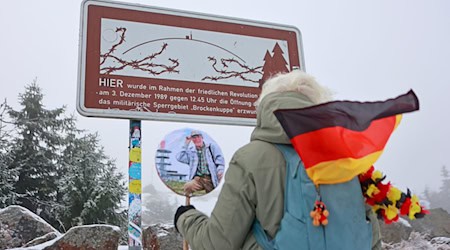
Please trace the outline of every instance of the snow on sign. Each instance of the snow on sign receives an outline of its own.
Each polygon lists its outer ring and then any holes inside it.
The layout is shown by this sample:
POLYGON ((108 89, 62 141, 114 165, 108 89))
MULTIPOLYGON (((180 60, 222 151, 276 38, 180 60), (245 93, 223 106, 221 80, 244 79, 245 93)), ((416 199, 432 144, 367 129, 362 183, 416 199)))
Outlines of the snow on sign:
POLYGON ((81 34, 77 109, 82 115, 100 117, 210 123, 240 125, 254 125, 256 116, 254 101, 258 98, 262 83, 272 74, 304 68, 301 45, 301 35, 297 28, 290 26, 209 15, 189 12, 113 2, 88 0, 83 2, 81 14, 81 34))

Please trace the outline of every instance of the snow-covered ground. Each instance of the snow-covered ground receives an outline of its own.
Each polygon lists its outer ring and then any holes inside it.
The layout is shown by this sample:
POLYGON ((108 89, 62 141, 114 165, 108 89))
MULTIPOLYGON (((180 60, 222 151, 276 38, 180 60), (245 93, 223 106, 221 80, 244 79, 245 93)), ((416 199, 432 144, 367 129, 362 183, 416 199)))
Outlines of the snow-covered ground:
MULTIPOLYGON (((387 244, 383 243, 383 249, 386 250, 450 250, 450 238, 444 237, 440 237, 434 238, 430 241, 426 240, 426 236, 422 235, 418 233, 412 233, 409 240, 394 244, 387 244)), ((15 248, 9 250, 41 250, 45 247, 50 245, 58 239, 53 240, 37 246, 26 248, 15 248)), ((128 246, 120 245, 117 250, 128 250, 128 246)))
POLYGON ((450 250, 450 238, 444 237, 437 237, 427 241, 427 236, 416 232, 412 232, 410 236, 408 241, 403 241, 399 243, 391 244, 387 244, 383 243, 383 249, 386 250, 450 250))

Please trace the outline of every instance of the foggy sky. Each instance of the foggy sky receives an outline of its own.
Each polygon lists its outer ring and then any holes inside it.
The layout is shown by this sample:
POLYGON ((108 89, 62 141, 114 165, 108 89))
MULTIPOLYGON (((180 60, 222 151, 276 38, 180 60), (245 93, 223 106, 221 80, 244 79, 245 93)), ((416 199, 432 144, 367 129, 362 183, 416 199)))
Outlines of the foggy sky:
MULTIPOLYGON (((421 111, 404 115, 402 122, 391 138, 376 167, 384 172, 392 183, 403 189, 409 187, 420 194, 427 185, 436 191, 440 184, 440 170, 443 165, 450 167, 450 131, 447 126, 450 122, 450 68, 450 2, 445 0, 427 1, 423 0, 335 1, 310 1, 306 0, 290 1, 208 1, 156 0, 152 1, 136 0, 130 2, 190 11, 291 25, 300 29, 303 37, 303 49, 307 72, 315 76, 319 82, 336 92, 336 99, 365 101, 382 100, 395 97, 413 88, 419 98, 421 111)), ((128 164, 128 120, 83 117, 76 113, 76 99, 80 10, 81 1, 3 1, 0 10, 0 21, 2 28, 0 39, 0 99, 7 98, 9 104, 18 109, 18 94, 36 78, 45 95, 44 102, 48 109, 67 105, 68 114, 77 114, 79 126, 93 132, 98 131, 107 155, 117 159, 117 166, 126 173, 128 164)), ((154 153, 160 140, 171 131, 182 128, 197 128, 208 133, 222 147, 227 163, 238 148, 248 142, 252 128, 248 127, 143 121, 142 137, 143 159, 142 165, 144 185, 150 182, 164 190, 154 168, 154 153)))

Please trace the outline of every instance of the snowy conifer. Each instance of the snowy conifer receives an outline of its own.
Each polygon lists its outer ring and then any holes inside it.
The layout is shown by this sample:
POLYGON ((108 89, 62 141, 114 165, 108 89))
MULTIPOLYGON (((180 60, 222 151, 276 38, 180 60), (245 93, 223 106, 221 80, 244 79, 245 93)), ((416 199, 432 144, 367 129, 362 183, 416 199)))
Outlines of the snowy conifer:
POLYGON ((442 207, 450 213, 450 175, 448 170, 445 165, 443 167, 442 165, 441 171, 442 183, 440 188, 439 197, 442 201, 442 207))
POLYGON ((64 231, 75 225, 102 223, 118 225, 126 225, 126 216, 124 211, 120 211, 121 202, 125 197, 126 190, 123 175, 117 171, 115 163, 104 154, 103 149, 100 145, 97 134, 88 134, 76 128, 75 117, 64 117, 65 107, 50 110, 45 108, 43 104, 43 94, 37 83, 33 82, 25 88, 25 92, 19 95, 19 102, 21 109, 17 111, 4 104, 12 131, 6 134, 0 129, 0 206, 15 204, 22 205, 43 218, 56 228, 64 231), (9 140, 5 140, 7 134, 9 140))
POLYGON ((17 179, 14 185, 14 190, 18 196, 17 203, 29 209, 48 221, 51 222, 53 215, 54 209, 57 204, 57 195, 58 191, 57 178, 58 168, 57 161, 62 143, 62 133, 72 128, 74 124, 73 118, 69 118, 63 117, 65 109, 64 107, 58 108, 52 110, 44 108, 43 101, 43 93, 35 81, 25 87, 25 92, 19 95, 19 102, 21 109, 17 111, 8 106, 8 114, 14 127, 15 133, 9 154, 11 158, 10 169, 17 171, 17 179))
POLYGON ((16 196, 13 189, 14 179, 15 181, 16 172, 8 167, 10 162, 10 158, 8 154, 9 144, 7 138, 7 134, 6 127, 4 123, 6 107, 6 101, 0 105, 0 208, 3 208, 14 203, 16 196))
POLYGON ((176 199, 172 200, 168 199, 172 196, 157 190, 152 184, 146 185, 143 190, 143 207, 142 216, 143 224, 148 225, 159 223, 173 223, 173 216, 177 207, 176 199))
POLYGON ((102 148, 99 143, 97 134, 88 134, 79 138, 74 134, 70 134, 67 139, 65 151, 63 151, 62 164, 66 170, 66 174, 63 180, 63 199, 64 211, 62 211, 62 221, 66 228, 69 228, 76 225, 105 223, 119 225, 122 223, 123 217, 119 211, 121 202, 125 197, 126 192, 123 174, 119 173, 116 168, 115 163, 105 155, 102 148))
POLYGON ((432 191, 427 187, 425 189, 423 194, 430 204, 430 208, 442 208, 446 210, 446 211, 450 213, 450 176, 448 171, 445 165, 441 167, 441 173, 442 183, 438 192, 432 191))

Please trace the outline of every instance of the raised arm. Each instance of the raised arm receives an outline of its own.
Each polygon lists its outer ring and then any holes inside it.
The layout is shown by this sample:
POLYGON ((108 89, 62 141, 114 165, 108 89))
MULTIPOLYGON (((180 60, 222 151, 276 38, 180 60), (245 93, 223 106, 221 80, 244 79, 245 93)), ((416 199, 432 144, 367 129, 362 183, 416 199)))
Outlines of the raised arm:
POLYGON ((226 174, 226 180, 217 201, 214 209, 210 217, 194 209, 187 211, 180 216, 177 225, 178 229, 188 242, 192 248, 197 250, 206 249, 240 249, 251 227, 255 217, 256 195, 254 183, 250 174, 246 172, 244 168, 239 165, 237 161, 233 158, 230 163, 230 166, 226 174))
POLYGON ((186 140, 183 146, 181 151, 177 153, 176 158, 179 162, 184 163, 189 165, 191 157, 190 156, 190 152, 188 149, 189 144, 191 141, 191 137, 186 137, 186 140))

